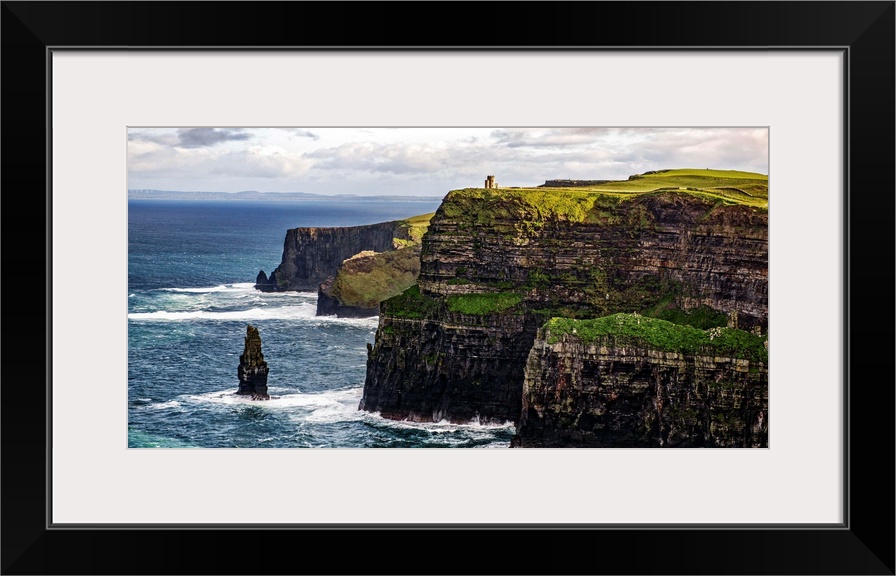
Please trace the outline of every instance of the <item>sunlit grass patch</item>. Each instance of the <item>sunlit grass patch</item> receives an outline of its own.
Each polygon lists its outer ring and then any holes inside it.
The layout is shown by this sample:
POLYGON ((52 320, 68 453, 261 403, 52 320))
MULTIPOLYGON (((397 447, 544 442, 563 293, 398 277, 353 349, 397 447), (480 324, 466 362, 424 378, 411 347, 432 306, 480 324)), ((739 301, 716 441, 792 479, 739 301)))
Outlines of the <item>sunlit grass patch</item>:
POLYGON ((552 318, 543 326, 549 331, 548 344, 556 344, 563 335, 572 335, 588 345, 604 339, 617 345, 640 345, 655 349, 686 354, 710 353, 714 355, 746 359, 767 364, 768 356, 765 337, 736 329, 719 327, 703 330, 687 325, 676 324, 669 321, 632 314, 620 313, 600 318, 584 320, 564 318, 552 318))

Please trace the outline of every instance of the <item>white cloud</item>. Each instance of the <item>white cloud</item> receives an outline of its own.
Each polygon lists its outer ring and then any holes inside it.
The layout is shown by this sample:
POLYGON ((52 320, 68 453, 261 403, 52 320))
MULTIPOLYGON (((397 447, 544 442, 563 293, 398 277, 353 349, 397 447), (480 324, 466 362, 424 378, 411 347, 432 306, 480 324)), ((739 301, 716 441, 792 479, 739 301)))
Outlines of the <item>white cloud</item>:
POLYGON ((198 129, 156 128, 131 129, 128 141, 129 187, 146 188, 236 191, 250 189, 266 191, 345 192, 347 187, 360 194, 437 194, 456 188, 479 185, 486 174, 494 174, 503 186, 531 186, 553 178, 620 179, 649 170, 681 167, 735 169, 767 173, 768 131, 764 128, 637 128, 613 127, 554 128, 299 128, 198 129))

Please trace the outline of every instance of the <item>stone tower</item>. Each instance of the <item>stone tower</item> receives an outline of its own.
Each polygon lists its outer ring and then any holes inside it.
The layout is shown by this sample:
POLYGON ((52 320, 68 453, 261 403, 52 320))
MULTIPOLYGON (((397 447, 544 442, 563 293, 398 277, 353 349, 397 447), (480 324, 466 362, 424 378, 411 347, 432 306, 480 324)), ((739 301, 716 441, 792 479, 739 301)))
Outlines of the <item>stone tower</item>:
POLYGON ((244 347, 244 351, 240 356, 240 363, 238 367, 239 388, 236 394, 243 395, 251 395, 253 400, 269 400, 266 381, 269 369, 264 359, 261 347, 261 339, 257 328, 251 325, 247 325, 244 347))
POLYGON ((493 175, 488 175, 485 180, 484 185, 485 189, 493 189, 498 188, 498 184, 495 180, 495 176, 493 175))

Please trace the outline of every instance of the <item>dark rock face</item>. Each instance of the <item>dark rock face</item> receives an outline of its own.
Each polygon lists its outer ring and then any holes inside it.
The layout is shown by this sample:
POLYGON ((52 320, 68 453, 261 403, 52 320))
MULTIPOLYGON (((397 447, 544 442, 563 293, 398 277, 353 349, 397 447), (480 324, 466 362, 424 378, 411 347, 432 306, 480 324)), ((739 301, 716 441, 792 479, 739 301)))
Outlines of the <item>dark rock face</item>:
POLYGON ((565 335, 554 345, 547 344, 541 331, 528 357, 524 379, 522 414, 512 446, 527 447, 579 446, 584 447, 768 447, 768 397, 767 368, 762 363, 752 364, 749 360, 708 355, 687 355, 634 346, 618 346, 606 340, 587 345, 575 336, 565 335))
POLYGON ((419 421, 481 422, 502 424, 517 421, 520 412, 524 363, 518 360, 528 355, 538 323, 534 317, 498 314, 478 316, 445 312, 437 318, 417 319, 396 317, 384 312, 381 316, 374 347, 369 349, 367 373, 360 409, 379 413, 386 418, 419 421))
POLYGON ((319 285, 316 316, 330 316, 334 315, 343 318, 363 318, 377 316, 379 313, 379 305, 371 307, 354 306, 342 303, 339 299, 331 295, 335 278, 332 275, 319 285))
POLYGON ((267 378, 269 369, 263 355, 261 339, 257 328, 248 324, 245 339, 244 350, 240 357, 240 363, 238 367, 239 388, 236 393, 240 395, 251 395, 253 400, 266 400, 270 399, 267 389, 267 378))
POLYGON ((688 311, 705 307, 736 318, 740 329, 767 331, 768 299, 768 261, 767 210, 712 201, 685 193, 670 192, 646 194, 605 206, 596 204, 577 220, 537 214, 514 198, 495 195, 485 199, 467 191, 454 191, 445 198, 423 240, 419 286, 423 311, 419 314, 390 310, 390 299, 383 303, 375 344, 368 354, 367 375, 361 409, 381 412, 385 417, 425 421, 478 419, 520 422, 525 368, 538 328, 551 316, 586 318, 665 307, 688 311), (522 296, 522 304, 510 310, 480 315, 457 314, 444 304, 453 297, 508 292, 522 296))
POLYGON ((320 284, 330 276, 335 274, 343 261, 360 252, 366 250, 381 252, 394 249, 393 238, 409 239, 407 226, 398 221, 361 226, 322 228, 295 228, 287 231, 280 265, 265 279, 260 273, 256 281, 255 289, 265 292, 297 291, 317 291, 320 284))

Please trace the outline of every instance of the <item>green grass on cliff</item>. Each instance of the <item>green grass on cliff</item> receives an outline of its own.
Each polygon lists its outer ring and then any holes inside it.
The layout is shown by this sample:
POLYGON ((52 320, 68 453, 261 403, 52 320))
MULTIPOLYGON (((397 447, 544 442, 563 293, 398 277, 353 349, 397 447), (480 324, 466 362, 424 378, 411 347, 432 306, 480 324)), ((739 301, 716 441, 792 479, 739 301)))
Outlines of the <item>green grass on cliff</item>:
POLYGON ((405 318, 419 319, 436 316, 447 310, 454 313, 482 316, 488 314, 504 312, 520 304, 523 300, 521 295, 511 292, 453 295, 443 298, 435 298, 422 293, 416 284, 400 294, 385 301, 385 314, 405 318))
POLYGON ((389 299, 384 302, 385 314, 403 318, 420 319, 428 317, 438 313, 441 304, 439 300, 426 295, 421 292, 418 285, 415 284, 400 294, 389 299))
POLYGON ((628 195, 666 190, 676 190, 707 198, 721 200, 728 203, 745 205, 762 208, 768 208, 768 176, 762 174, 730 170, 690 169, 673 169, 656 171, 634 176, 627 180, 611 182, 589 187, 589 190, 628 195))
POLYGON ((600 318, 587 320, 577 320, 566 318, 552 318, 543 326, 549 331, 548 344, 556 344, 563 335, 573 335, 587 345, 604 338, 612 339, 616 344, 643 345, 660 350, 691 354, 711 352, 713 355, 747 359, 756 362, 768 363, 768 353, 765 345, 766 337, 752 334, 741 330, 726 328, 715 328, 703 330, 658 319, 632 314, 621 313, 600 318))
POLYGON ((435 213, 430 213, 416 216, 400 221, 400 227, 405 230, 409 239, 393 238, 393 244, 398 248, 414 245, 420 243, 424 234, 428 230, 431 220, 435 213))
POLYGON ((330 294, 346 305, 372 308, 384 300, 400 294, 416 283, 420 268, 420 247, 410 247, 347 260, 339 269, 330 294))
POLYGON ((407 238, 393 238, 394 250, 362 256, 358 255, 347 260, 340 266, 329 294, 345 305, 372 308, 387 299, 400 294, 416 283, 420 268, 420 244, 434 214, 430 213, 412 217, 398 222, 398 234, 407 238))
POLYGON ((540 189, 536 188, 516 189, 487 189, 470 188, 450 192, 441 206, 445 216, 471 225, 490 226, 497 220, 510 220, 522 222, 543 222, 547 220, 563 220, 575 222, 584 222, 599 195, 575 188, 555 189, 540 189))
POLYGON ((698 169, 676 169, 655 171, 632 176, 628 180, 609 182, 591 187, 590 189, 623 193, 648 192, 663 189, 686 189, 694 191, 713 191, 722 196, 730 193, 734 201, 752 205, 751 199, 768 201, 768 175, 741 171, 698 169))
POLYGON ((447 301, 448 309, 453 312, 472 315, 484 315, 502 312, 514 307, 522 302, 522 297, 518 294, 511 292, 503 292, 499 293, 486 293, 476 294, 454 295, 448 296, 447 301))
MULTIPOLYGON (((683 310, 672 305, 676 294, 667 294, 655 304, 641 310, 642 315, 665 320, 676 324, 689 325, 695 328, 704 329, 726 326, 728 319, 728 314, 707 306, 703 306, 689 310, 683 310)), ((676 285, 673 289, 676 293, 680 291, 680 286, 676 285)))
POLYGON ((670 192, 684 193, 718 203, 742 205, 762 209, 768 209, 768 177, 762 174, 737 171, 689 169, 677 169, 652 172, 634 176, 629 179, 579 187, 543 187, 500 189, 469 188, 450 192, 441 206, 446 217, 472 225, 490 226, 499 221, 516 221, 535 225, 550 220, 577 222, 614 222, 616 205, 621 201, 649 193, 670 192))

